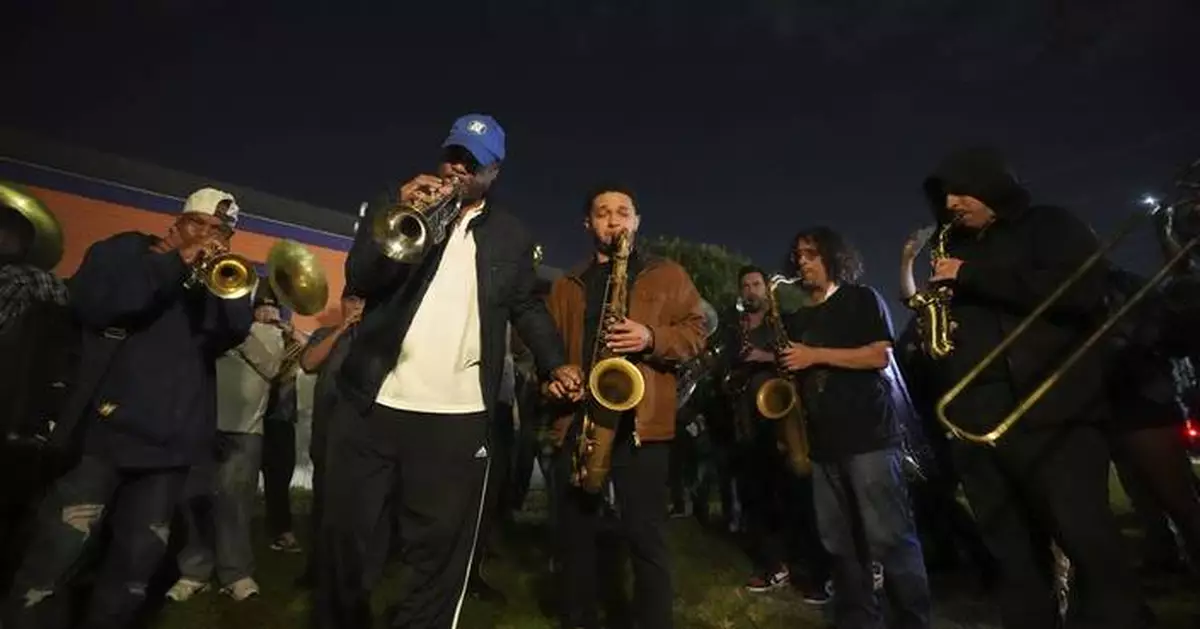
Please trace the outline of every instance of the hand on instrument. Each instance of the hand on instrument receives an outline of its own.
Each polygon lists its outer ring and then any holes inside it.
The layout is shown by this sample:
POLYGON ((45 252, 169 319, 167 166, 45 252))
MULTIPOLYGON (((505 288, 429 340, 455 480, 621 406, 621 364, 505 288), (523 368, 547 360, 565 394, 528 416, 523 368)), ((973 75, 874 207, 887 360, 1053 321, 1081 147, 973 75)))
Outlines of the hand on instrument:
POLYGON ((343 318, 340 327, 344 330, 360 321, 364 310, 364 302, 360 300, 355 300, 348 303, 343 312, 343 318))
POLYGON ((741 355, 742 362, 761 363, 775 363, 776 357, 770 352, 758 348, 748 347, 745 352, 741 355))
POLYGON ((209 259, 228 251, 228 244, 221 239, 216 237, 212 237, 190 243, 178 249, 179 254, 185 263, 189 265, 193 265, 205 259, 209 259))
POLYGON ((908 238, 904 244, 902 252, 902 259, 908 261, 915 259, 926 246, 934 231, 934 227, 924 227, 912 233, 908 238))
POLYGON ((622 354, 643 352, 651 347, 653 336, 649 328, 641 323, 626 318, 610 326, 605 341, 608 348, 613 351, 622 354))
POLYGON ((818 362, 818 349, 799 343, 790 343, 788 347, 781 351, 778 358, 780 364, 789 371, 800 371, 813 366, 818 362))
POLYGON ((583 375, 582 370, 577 365, 562 365, 551 372, 551 379, 546 386, 546 393, 556 399, 576 402, 582 400, 584 396, 583 375))
POLYGON ((960 269, 963 263, 962 259, 952 258, 946 258, 934 261, 933 268, 933 272, 930 278, 931 282, 956 280, 960 269))
POLYGON ((417 201, 427 202, 442 193, 449 192, 453 185, 453 181, 445 179, 432 175, 419 175, 400 187, 400 203, 409 204, 417 201))

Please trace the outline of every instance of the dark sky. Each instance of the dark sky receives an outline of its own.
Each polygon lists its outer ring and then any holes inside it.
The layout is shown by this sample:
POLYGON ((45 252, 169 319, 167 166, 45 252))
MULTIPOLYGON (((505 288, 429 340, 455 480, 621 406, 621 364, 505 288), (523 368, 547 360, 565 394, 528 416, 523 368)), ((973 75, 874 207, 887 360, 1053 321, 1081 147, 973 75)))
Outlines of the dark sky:
MULTIPOLYGON (((176 0, 102 3, 126 9, 80 9, 97 3, 19 0, 0 28, 5 83, 0 122, 53 137, 351 212, 364 200, 431 165, 448 124, 461 112, 482 111, 496 115, 509 134, 509 157, 499 191, 545 243, 549 263, 573 262, 586 242, 580 230, 580 195, 592 182, 616 177, 638 189, 646 229, 729 246, 775 267, 792 232, 806 224, 825 223, 843 231, 865 252, 869 281, 895 294, 895 263, 904 235, 930 218, 919 196, 919 182, 943 152, 965 142, 993 142, 1009 153, 1019 174, 1042 201, 1068 204, 1102 231, 1111 229, 1147 189, 1162 189, 1178 166, 1200 155, 1200 80, 1195 43, 1200 37, 1200 2, 1193 0, 1012 0, 986 3, 955 0, 740 0, 709 5, 693 0, 461 0, 457 2, 267 2, 176 0)), ((1140 270, 1150 261, 1135 245, 1117 256, 1140 270)))

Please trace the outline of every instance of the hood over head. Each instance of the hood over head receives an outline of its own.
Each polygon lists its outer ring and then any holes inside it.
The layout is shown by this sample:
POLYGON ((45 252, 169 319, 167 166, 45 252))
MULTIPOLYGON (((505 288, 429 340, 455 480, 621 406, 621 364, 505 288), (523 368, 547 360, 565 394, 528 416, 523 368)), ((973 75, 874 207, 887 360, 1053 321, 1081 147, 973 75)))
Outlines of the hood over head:
POLYGON ((988 205, 1000 219, 1016 217, 1029 208, 1031 197, 1013 173, 999 151, 990 147, 979 146, 960 149, 947 156, 924 182, 924 192, 939 223, 949 219, 944 197, 948 194, 970 195, 988 205))

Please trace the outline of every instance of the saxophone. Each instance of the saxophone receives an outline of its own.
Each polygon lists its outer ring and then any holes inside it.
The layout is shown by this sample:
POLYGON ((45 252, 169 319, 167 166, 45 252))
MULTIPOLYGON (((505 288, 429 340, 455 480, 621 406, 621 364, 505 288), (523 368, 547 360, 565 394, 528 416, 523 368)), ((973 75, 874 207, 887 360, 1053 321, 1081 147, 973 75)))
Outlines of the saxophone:
MULTIPOLYGON (((608 350, 604 340, 612 324, 623 320, 627 316, 628 302, 628 262, 632 248, 632 233, 623 230, 616 237, 611 271, 602 306, 600 324, 592 349, 592 364, 588 379, 588 397, 585 403, 581 429, 573 454, 572 484, 589 493, 598 493, 603 489, 611 468, 612 452, 621 415, 640 404, 645 392, 645 380, 639 369, 627 359, 608 350)), ((636 445, 641 445, 636 430, 633 436, 636 445)))
MULTIPOLYGON (((919 291, 906 301, 905 305, 916 313, 923 351, 930 357, 936 360, 944 358, 953 352, 955 347, 952 337, 956 324, 950 317, 950 305, 953 295, 952 289, 946 284, 936 284, 919 291)), ((934 244, 930 252, 931 265, 947 257, 946 244, 954 222, 948 222, 941 225, 936 235, 934 244)))
MULTIPOLYGON (((768 420, 780 420, 778 427, 778 442, 780 448, 787 456, 789 466, 798 476, 807 476, 812 470, 804 413, 794 379, 780 367, 777 375, 761 385, 757 391, 755 401, 759 413, 768 420)), ((787 348, 791 342, 784 327, 776 290, 780 284, 793 284, 801 278, 786 278, 780 275, 775 275, 769 279, 767 301, 768 309, 764 324, 771 326, 774 348, 777 354, 787 348)))

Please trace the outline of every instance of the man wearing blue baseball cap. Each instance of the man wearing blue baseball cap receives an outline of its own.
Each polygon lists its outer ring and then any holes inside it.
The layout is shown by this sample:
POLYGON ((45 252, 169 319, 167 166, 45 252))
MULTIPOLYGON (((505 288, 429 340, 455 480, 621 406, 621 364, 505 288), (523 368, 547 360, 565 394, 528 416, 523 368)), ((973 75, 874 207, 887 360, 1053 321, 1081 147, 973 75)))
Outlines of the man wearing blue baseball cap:
MULTIPOLYGON (((420 175, 401 186, 398 204, 411 208, 435 202, 454 187, 460 195, 459 211, 436 242, 431 239, 418 262, 402 262, 387 256, 371 229, 360 229, 346 262, 346 286, 368 304, 337 376, 338 401, 328 424, 325 520, 317 544, 315 624, 320 629, 372 626, 370 592, 379 575, 370 557, 386 552, 378 533, 387 530, 393 513, 399 521, 400 548, 413 577, 410 589, 389 611, 389 626, 417 629, 455 628, 467 587, 469 565, 478 558, 476 543, 493 451, 492 424, 511 421, 498 404, 509 323, 529 346, 543 380, 561 384, 560 390, 578 391, 582 386, 582 370, 566 363, 564 348, 537 288, 533 239, 517 218, 494 206, 489 194, 505 156, 505 135, 492 116, 472 114, 456 119, 444 143, 436 175, 420 175)), ((374 209, 377 213, 398 203, 392 201, 374 209)))

